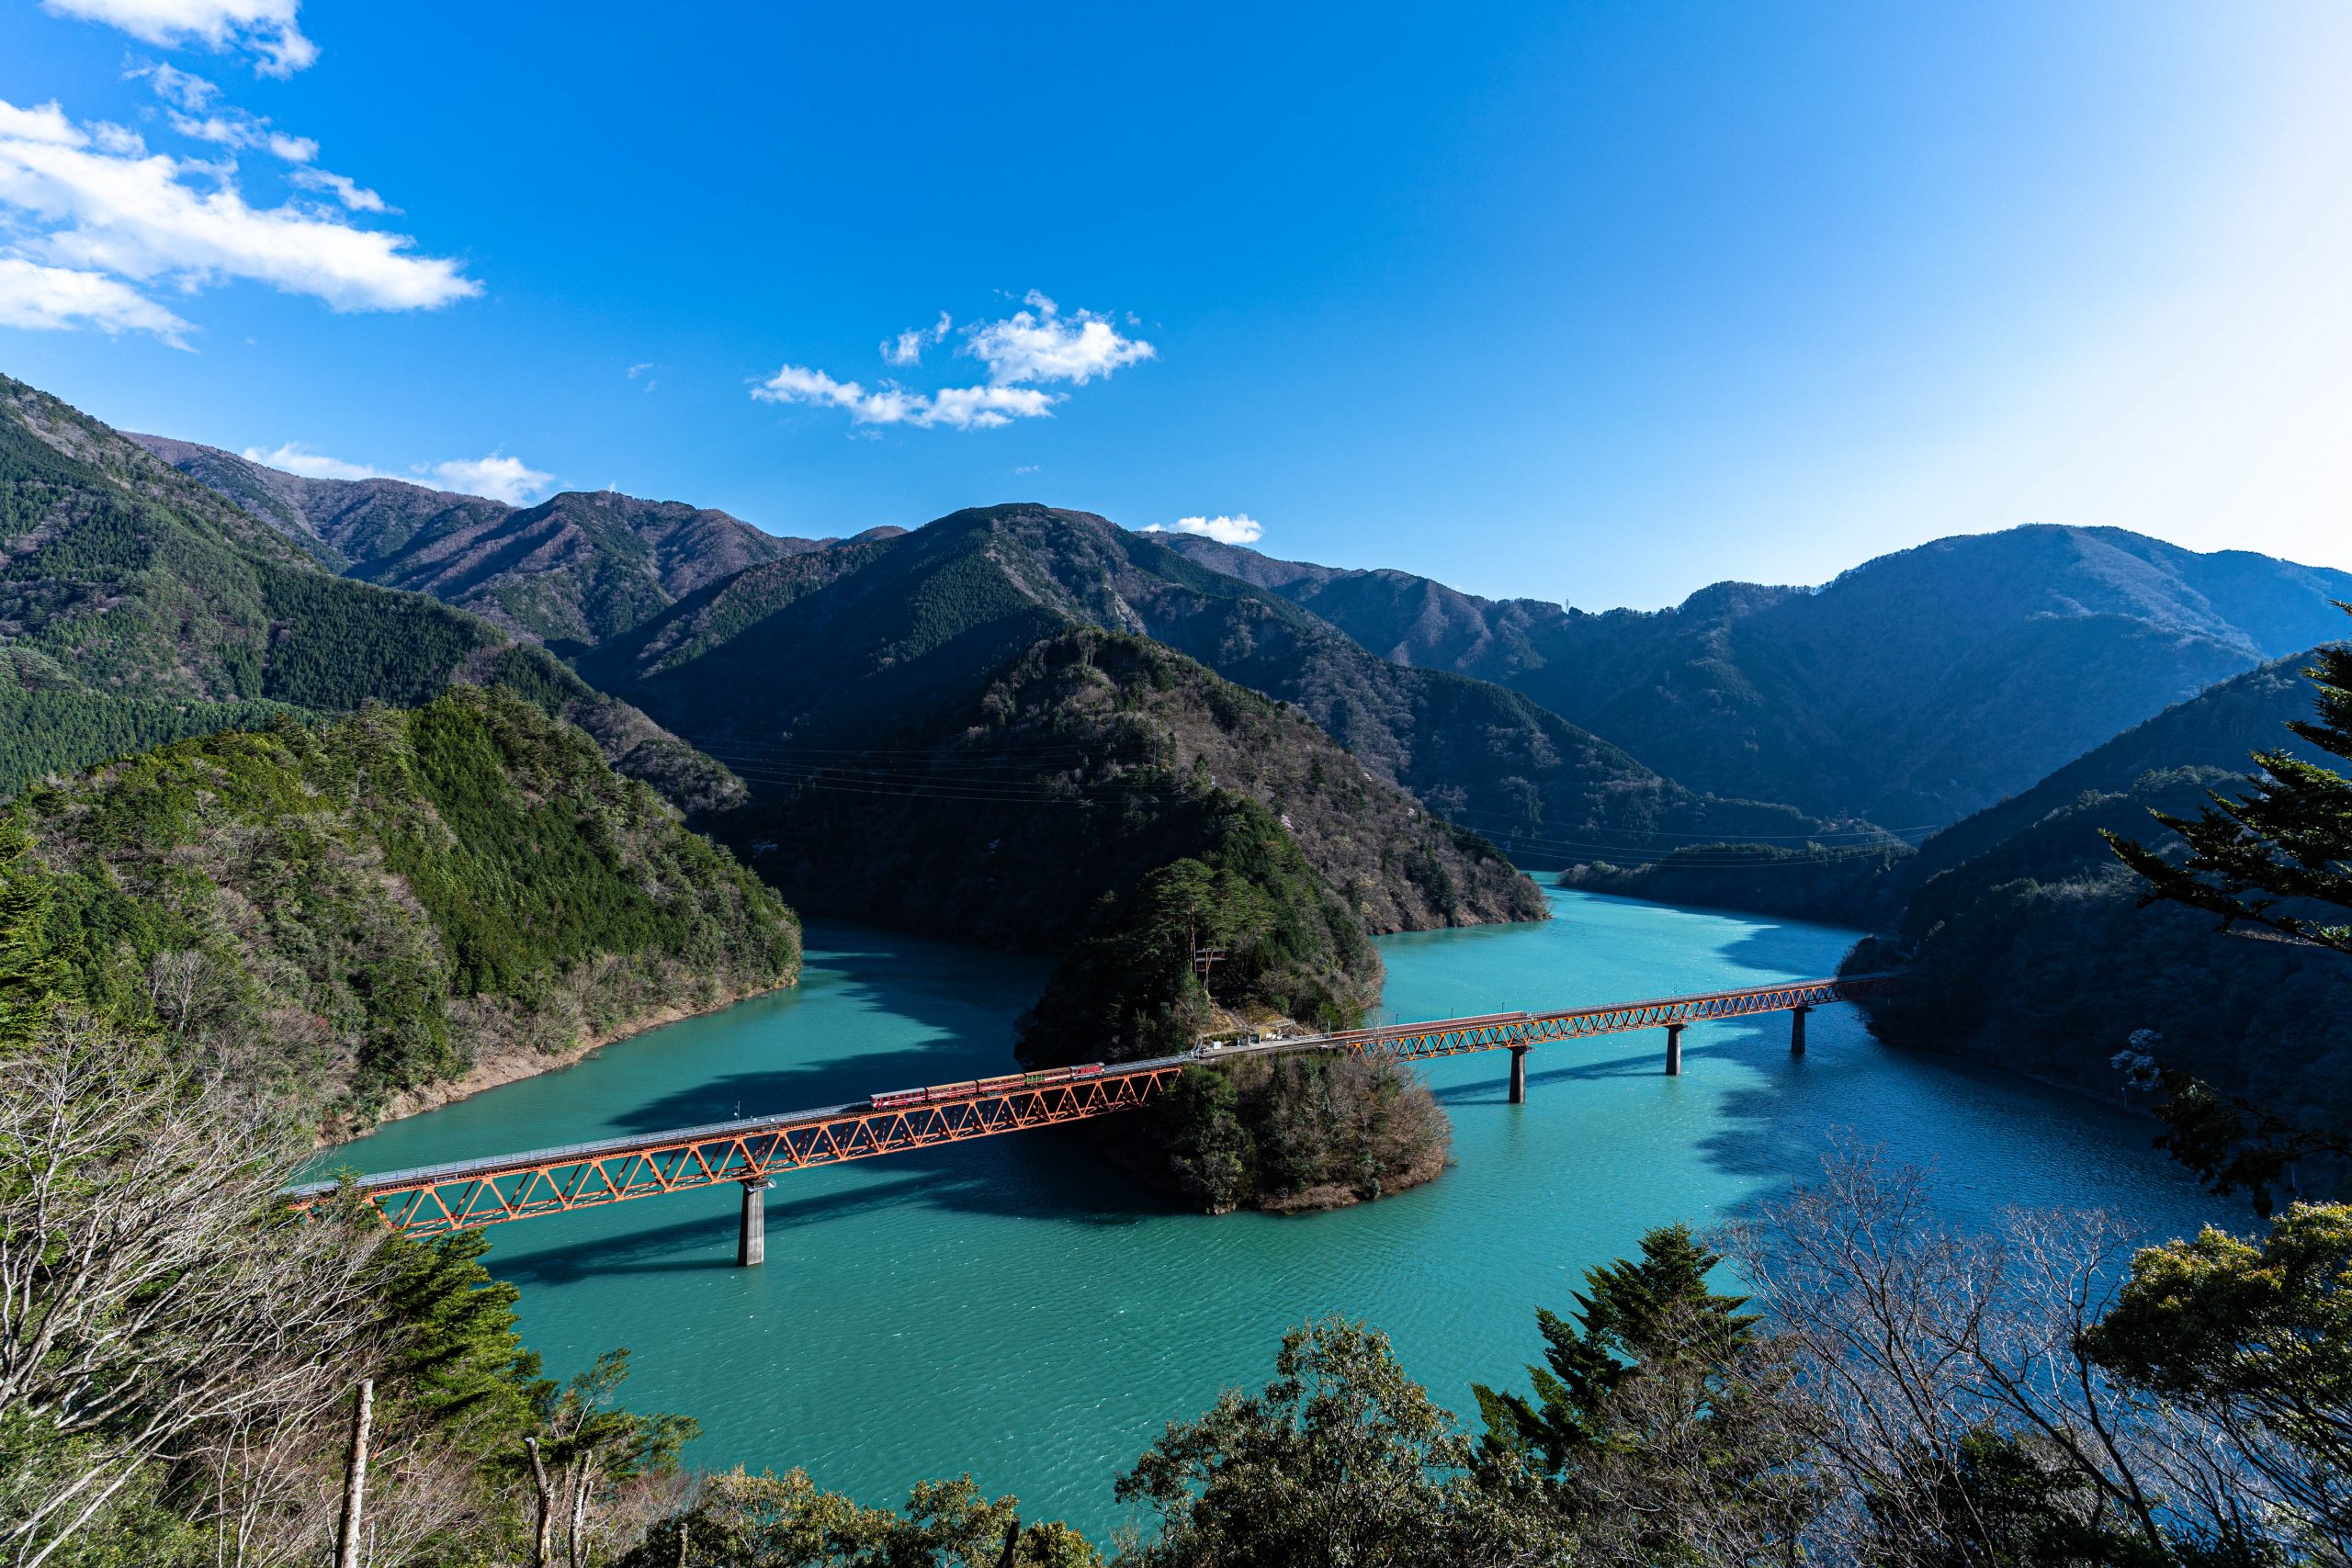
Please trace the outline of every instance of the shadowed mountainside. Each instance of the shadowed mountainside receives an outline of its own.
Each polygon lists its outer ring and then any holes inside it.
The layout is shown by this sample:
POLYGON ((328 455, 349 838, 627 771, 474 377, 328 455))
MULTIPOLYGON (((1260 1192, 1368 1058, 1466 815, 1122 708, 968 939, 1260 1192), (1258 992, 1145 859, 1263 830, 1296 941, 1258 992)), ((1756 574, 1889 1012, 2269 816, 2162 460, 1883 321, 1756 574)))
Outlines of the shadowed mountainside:
POLYGON ((1370 776, 1305 716, 1146 639, 1088 628, 1057 632, 1022 652, 973 701, 940 715, 924 734, 891 750, 742 770, 761 795, 728 829, 797 906, 1008 946, 1062 951, 1093 917, 1097 898, 1197 848, 1217 800, 1237 795, 1264 809, 1352 919, 1371 933, 1545 918, 1544 899, 1491 845, 1433 817, 1396 785, 1370 776))
POLYGON ((2352 574, 2241 552, 2195 553, 2119 529, 2032 526, 1941 540, 1861 564, 1816 591, 1724 582, 1668 611, 1590 614, 1536 600, 1486 601, 1405 571, 1346 571, 1287 562, 1195 536, 1170 536, 1170 549, 1297 603, 1385 658, 1502 682, 1692 788, 1782 801, 1824 817, 1858 816, 1898 828, 1950 821, 2022 788, 2083 751, 2216 681, 2335 635, 2332 600, 2352 596, 2352 574))
POLYGON ((2319 760, 2283 723, 2310 716, 2312 694, 2301 655, 2242 674, 2163 713, 2061 769, 2033 789, 1932 837, 1876 891, 1877 908, 1896 937, 1862 943, 1849 965, 1871 966, 1908 956, 1911 975, 1899 990, 1867 1005, 1874 1032, 1891 1043, 1960 1054, 2115 1099, 2121 1086, 2109 1059, 2137 1029, 2155 1029, 2165 1039, 2156 1055, 2222 1089, 2288 1114, 2330 1125, 2352 1125, 2352 967, 2334 953, 2241 933, 2221 934, 2212 917, 2171 904, 2138 907, 2145 886, 2117 861, 2098 833, 2107 829, 2156 845, 2170 838, 2148 812, 2193 816, 2211 792, 2242 793, 2249 750, 2277 749, 2319 760))

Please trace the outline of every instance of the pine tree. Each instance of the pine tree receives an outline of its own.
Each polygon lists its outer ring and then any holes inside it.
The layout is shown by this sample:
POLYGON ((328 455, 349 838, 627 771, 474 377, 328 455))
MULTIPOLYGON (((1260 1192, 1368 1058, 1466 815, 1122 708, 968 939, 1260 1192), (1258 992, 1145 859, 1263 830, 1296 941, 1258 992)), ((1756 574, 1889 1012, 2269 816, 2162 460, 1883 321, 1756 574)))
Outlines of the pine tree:
MULTIPOLYGON (((2295 942, 2352 954, 2352 924, 2321 914, 2309 906, 2330 906, 2352 915, 2352 778, 2276 748, 2253 756, 2262 773, 2248 777, 2246 794, 2233 801, 2216 794, 2196 820, 2154 813, 2185 844, 2188 853, 2178 863, 2133 840, 2106 833, 2116 853, 2150 885, 2142 902, 2171 901, 2219 914, 2224 931, 2242 923, 2260 926, 2295 942)), ((2305 742, 2332 756, 2352 761, 2352 646, 2337 645, 2319 650, 2316 665, 2305 671, 2318 685, 2316 719, 2291 721, 2287 727, 2305 742)))
POLYGON ((1530 1367, 1535 1398, 1474 1386, 1488 1427, 1483 1445, 1490 1455, 1510 1452, 1523 1457, 1543 1473, 1557 1478, 1581 1455, 1607 1447, 1612 1440, 1611 1397, 1634 1378, 1663 1371, 1669 1363, 1722 1362, 1753 1340, 1758 1315, 1742 1311, 1746 1297, 1717 1293, 1705 1281, 1720 1258, 1699 1244, 1686 1224, 1654 1228, 1642 1238, 1643 1258, 1589 1269, 1573 1323, 1544 1308, 1537 1311, 1539 1328, 1547 1345, 1544 1366, 1530 1367))

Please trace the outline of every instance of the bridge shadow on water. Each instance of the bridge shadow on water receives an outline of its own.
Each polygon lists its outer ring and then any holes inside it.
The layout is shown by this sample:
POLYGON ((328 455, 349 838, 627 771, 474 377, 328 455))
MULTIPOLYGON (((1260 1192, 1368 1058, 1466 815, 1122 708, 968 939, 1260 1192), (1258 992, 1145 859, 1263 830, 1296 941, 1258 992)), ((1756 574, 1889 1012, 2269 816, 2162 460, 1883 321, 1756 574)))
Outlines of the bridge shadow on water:
MULTIPOLYGON (((1080 1224, 1116 1227, 1188 1210, 1141 1187, 1087 1146, 1078 1127, 1039 1130, 897 1152, 889 1156, 778 1176, 766 1197, 765 1223, 771 1257, 787 1244, 793 1228, 837 1222, 856 1226, 888 1242, 892 1215, 915 1208, 1053 1225, 1080 1224)), ((622 1274, 674 1274, 733 1269, 738 1221, 734 1185, 729 1182, 722 1192, 650 1199, 592 1212, 613 1218, 592 1234, 552 1245, 523 1238, 499 1260, 499 1275, 525 1286, 622 1274), (649 1218, 623 1231, 616 1216, 640 1213, 649 1218)))

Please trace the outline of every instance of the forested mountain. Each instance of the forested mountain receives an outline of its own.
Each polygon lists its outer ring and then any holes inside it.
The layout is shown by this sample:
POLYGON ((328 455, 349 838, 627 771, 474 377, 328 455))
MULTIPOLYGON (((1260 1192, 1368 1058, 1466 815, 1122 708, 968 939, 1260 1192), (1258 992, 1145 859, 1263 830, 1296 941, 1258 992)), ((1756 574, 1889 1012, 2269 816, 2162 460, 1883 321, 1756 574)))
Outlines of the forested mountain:
POLYGON ((44 954, 62 964, 79 998, 106 1019, 165 1036, 175 1051, 246 1089, 267 1084, 347 1127, 438 1099, 461 1079, 495 1082, 661 1019, 791 981, 798 968, 797 923, 775 896, 706 840, 684 828, 646 786, 613 773, 588 739, 509 693, 458 686, 413 712, 380 708, 310 727, 284 718, 268 729, 190 739, 24 795, 12 814, 34 842, 29 865, 44 954))
MULTIPOLYGON (((2102 1094, 2118 1093, 2120 1079, 2109 1062, 2136 1029, 2162 1033, 2161 1057, 2230 1093, 2324 1125, 2352 1125, 2352 968, 2333 953, 2216 929, 2213 918, 2170 904, 2138 908, 2146 886, 2120 864, 2098 834, 2102 828, 2148 841, 2165 837, 2148 811, 2193 816, 2210 791, 2240 794, 2252 749, 2309 752, 2282 726, 2311 714, 2313 687, 2298 674, 2308 655, 2278 661, 2227 681, 2098 748, 2023 794, 1932 837, 1877 890, 1882 919, 1896 931, 1893 956, 1911 960, 1905 985, 1870 1007, 1873 1030, 1890 1043, 1962 1054, 2102 1094)), ((1854 964, 1883 965, 1890 955, 1875 942, 1858 951, 1854 964)))
POLYGON ((512 631, 568 651, 584 648, 634 626, 683 596, 752 565, 837 542, 778 537, 721 512, 602 491, 566 492, 528 509, 390 479, 314 479, 276 470, 225 451, 152 435, 130 437, 182 471, 304 544, 335 570, 364 581, 422 592, 473 612, 512 631))
POLYGON ((1089 514, 1015 504, 958 513, 900 538, 854 543, 751 568, 582 658, 581 672, 718 756, 789 762, 835 748, 881 745, 933 714, 972 702, 989 675, 1045 636, 1084 625, 1149 637, 1193 657, 1231 681, 1295 705, 1356 756, 1366 773, 1401 784, 1439 814, 1485 834, 1523 862, 1560 861, 1599 847, 1637 852, 1667 836, 1801 835, 1814 824, 1790 808, 1697 795, 1520 695, 1489 682, 1387 663, 1277 595, 1199 567, 1156 541, 1089 514))
POLYGON ((1724 582, 1701 592, 1672 611, 1590 614, 1535 600, 1486 601, 1401 571, 1345 571, 1279 561, 1199 537, 1171 536, 1170 549, 1291 599, 1385 658, 1502 682, 1691 788, 1787 802, 1822 817, 1860 816, 1897 829, 1949 821, 2025 787, 2083 751, 2220 679, 2337 635, 2331 600, 2352 596, 2352 574, 2240 552, 2195 553, 2118 529, 2033 526, 1943 540, 1867 562, 1815 591, 1724 582))
POLYGON ((266 717, 271 705, 312 712, 350 710, 370 701, 413 706, 457 682, 498 682, 591 730, 618 767, 650 781, 685 807, 726 805, 741 793, 733 778, 634 711, 596 693, 541 649, 516 643, 496 626, 424 597, 335 577, 297 539, 170 468, 120 434, 28 385, 0 378, 0 717, 11 720, 0 747, 0 794, 49 772, 70 772, 137 745, 266 717))
POLYGON ((1257 805, 1293 840, 1322 886, 1364 931, 1376 933, 1544 917, 1542 896, 1487 843, 1433 817, 1396 785, 1368 775, 1306 716, 1144 638, 1085 628, 1052 633, 1004 665, 974 698, 942 711, 890 750, 743 765, 761 799, 730 830, 794 903, 905 927, 1057 953, 1092 919, 1099 897, 1198 848, 1207 800, 1236 795, 1257 805))

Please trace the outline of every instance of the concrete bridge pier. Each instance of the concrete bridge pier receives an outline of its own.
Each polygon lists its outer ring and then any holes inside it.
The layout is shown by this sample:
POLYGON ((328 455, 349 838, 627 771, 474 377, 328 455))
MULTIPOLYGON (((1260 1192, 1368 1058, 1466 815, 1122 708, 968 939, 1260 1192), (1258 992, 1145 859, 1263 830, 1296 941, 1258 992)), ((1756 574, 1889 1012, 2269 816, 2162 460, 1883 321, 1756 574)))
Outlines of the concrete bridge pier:
POLYGON ((764 1192, 775 1184, 762 1178, 743 1181, 739 1239, 738 1266, 742 1267, 761 1266, 764 1258, 764 1192))
POLYGON ((1806 1018, 1812 1009, 1808 1006, 1800 1005, 1792 1010, 1791 1049, 1792 1055, 1804 1055, 1806 1049, 1806 1018))
POLYGON ((1665 1072, 1667 1076, 1680 1076, 1682 1071, 1681 1059, 1681 1037, 1685 1025, 1681 1023, 1669 1023, 1665 1026, 1667 1031, 1667 1050, 1665 1072))
POLYGON ((1511 1104, 1524 1104, 1526 1100, 1526 1058, 1531 1047, 1522 1044, 1510 1046, 1510 1089, 1509 1100, 1511 1104))

